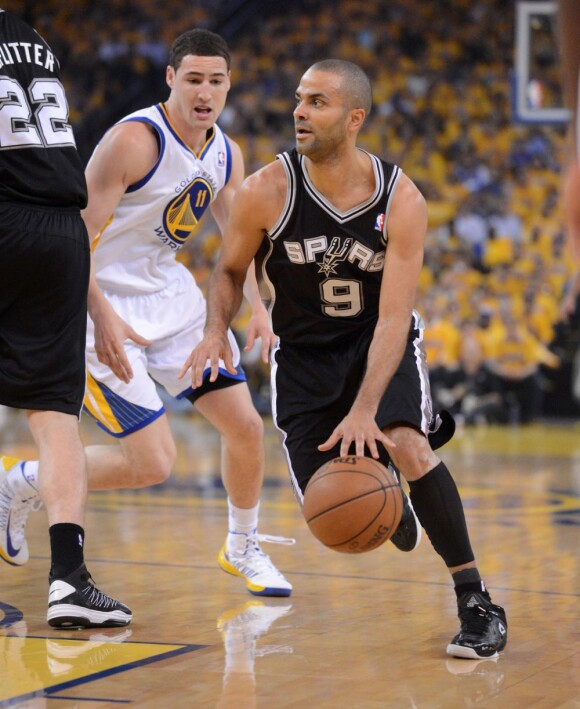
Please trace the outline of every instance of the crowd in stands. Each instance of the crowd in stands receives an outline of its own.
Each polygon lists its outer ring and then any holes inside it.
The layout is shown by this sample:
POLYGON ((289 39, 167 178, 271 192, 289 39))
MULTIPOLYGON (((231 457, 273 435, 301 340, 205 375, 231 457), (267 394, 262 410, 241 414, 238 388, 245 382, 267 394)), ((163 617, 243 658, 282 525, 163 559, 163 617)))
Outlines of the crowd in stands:
MULTIPOLYGON (((292 114, 295 87, 303 71, 316 60, 333 56, 352 60, 365 68, 374 85, 374 106, 362 138, 362 146, 397 164, 419 185, 428 202, 430 225, 417 305, 426 322, 425 341, 436 403, 468 421, 531 421, 541 415, 546 372, 562 366, 563 353, 555 345, 557 329, 562 327, 561 305, 576 269, 566 250, 559 201, 559 174, 564 146, 564 126, 517 124, 512 118, 510 78, 514 62, 515 9, 511 0, 404 0, 256 2, 257 14, 238 23, 238 6, 253 6, 236 0, 164 0, 102 0, 96 3, 85 0, 36 0, 27 7, 32 21, 49 40, 62 64, 80 151, 86 160, 107 126, 129 111, 162 100, 168 94, 164 83, 169 43, 180 33, 196 25, 224 33, 233 51, 232 90, 219 125, 241 145, 249 173, 294 144, 292 114)), ((181 255, 205 284, 221 242, 214 225, 208 223, 181 255)), ((267 398, 267 376, 256 363, 248 362, 258 395, 267 398)), ((558 63, 547 61, 542 68, 557 87, 558 63)), ((22 12, 23 0, 5 0, 2 7, 22 12)))

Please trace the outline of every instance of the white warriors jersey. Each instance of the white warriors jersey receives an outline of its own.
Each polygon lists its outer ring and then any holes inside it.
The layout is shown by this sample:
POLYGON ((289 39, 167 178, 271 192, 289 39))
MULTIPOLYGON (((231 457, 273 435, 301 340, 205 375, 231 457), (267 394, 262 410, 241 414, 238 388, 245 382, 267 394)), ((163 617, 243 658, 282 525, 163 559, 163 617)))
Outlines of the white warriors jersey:
POLYGON ((176 260, 175 256, 194 232, 203 214, 230 178, 232 158, 228 139, 217 125, 210 131, 206 142, 198 156, 189 148, 171 124, 163 104, 158 104, 128 115, 119 122, 136 121, 144 122, 156 128, 159 140, 159 157, 153 169, 141 180, 127 189, 110 220, 99 236, 93 253, 98 285, 106 291, 122 294, 141 294, 158 292, 180 277, 185 267, 176 260))

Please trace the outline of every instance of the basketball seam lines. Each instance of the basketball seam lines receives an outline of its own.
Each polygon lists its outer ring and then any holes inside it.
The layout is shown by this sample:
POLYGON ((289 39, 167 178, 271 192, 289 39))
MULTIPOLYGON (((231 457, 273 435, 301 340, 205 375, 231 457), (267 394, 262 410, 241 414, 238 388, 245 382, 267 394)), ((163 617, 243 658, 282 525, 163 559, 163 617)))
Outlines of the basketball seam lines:
POLYGON ((343 505, 347 503, 361 499, 369 495, 371 495, 382 490, 384 491, 398 487, 398 484, 392 484, 394 485, 383 486, 367 492, 361 494, 343 501, 316 514, 311 518, 306 520, 308 524, 311 522, 327 513, 337 509, 343 505))

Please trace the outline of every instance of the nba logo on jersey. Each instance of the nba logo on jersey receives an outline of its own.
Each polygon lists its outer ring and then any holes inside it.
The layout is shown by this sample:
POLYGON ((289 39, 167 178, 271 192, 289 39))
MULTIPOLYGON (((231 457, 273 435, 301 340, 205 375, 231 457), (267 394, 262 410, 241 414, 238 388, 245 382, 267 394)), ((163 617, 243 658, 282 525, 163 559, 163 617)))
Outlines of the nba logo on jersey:
POLYGON ((221 168, 225 165, 226 161, 226 157, 225 152, 219 150, 218 155, 218 164, 221 168))
POLYGON ((379 231, 382 233, 384 229, 385 215, 384 213, 379 213, 376 218, 375 226, 375 230, 379 231))

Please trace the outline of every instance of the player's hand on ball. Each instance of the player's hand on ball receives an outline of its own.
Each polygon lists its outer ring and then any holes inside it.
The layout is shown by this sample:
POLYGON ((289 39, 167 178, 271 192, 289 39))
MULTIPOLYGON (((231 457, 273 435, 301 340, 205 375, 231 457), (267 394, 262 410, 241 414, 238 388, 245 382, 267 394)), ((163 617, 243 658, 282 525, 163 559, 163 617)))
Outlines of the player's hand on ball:
POLYGON ((365 443, 367 445, 372 457, 378 460, 379 456, 377 441, 387 448, 395 448, 396 444, 378 428, 374 416, 364 410, 352 409, 349 413, 338 425, 327 440, 317 447, 321 451, 331 450, 341 439, 340 456, 347 456, 351 451, 351 444, 355 442, 355 449, 354 453, 358 456, 364 456, 365 443))

